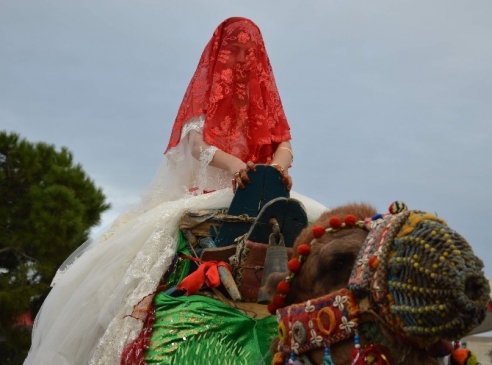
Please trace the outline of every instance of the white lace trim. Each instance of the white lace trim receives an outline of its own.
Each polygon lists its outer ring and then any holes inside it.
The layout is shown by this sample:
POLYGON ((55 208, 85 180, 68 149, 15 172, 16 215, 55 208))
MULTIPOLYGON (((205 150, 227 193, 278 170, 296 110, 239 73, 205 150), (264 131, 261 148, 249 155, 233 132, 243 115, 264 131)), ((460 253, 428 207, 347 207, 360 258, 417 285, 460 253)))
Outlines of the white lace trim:
POLYGON ((206 187, 210 185, 208 181, 209 175, 210 175, 209 170, 210 170, 209 165, 213 158, 218 148, 214 146, 210 146, 204 149, 200 145, 200 158, 199 156, 200 166, 198 172, 197 180, 197 184, 199 188, 200 192, 198 193, 203 193, 206 187))
MULTIPOLYGON (((182 144, 182 142, 188 134, 189 132, 193 130, 201 134, 203 130, 205 118, 205 114, 194 118, 193 118, 183 125, 180 140, 182 144)), ((185 159, 184 154, 180 153, 179 148, 172 148, 166 155, 173 163, 177 163, 181 162, 185 159)))
POLYGON ((189 132, 193 130, 201 134, 203 130, 205 118, 204 114, 200 116, 196 117, 193 118, 184 125, 182 129, 181 135, 181 139, 185 138, 189 132))
POLYGON ((202 165, 209 165, 213 158, 218 148, 214 146, 210 146, 205 149, 204 150, 201 146, 200 149, 200 157, 199 159, 202 165))

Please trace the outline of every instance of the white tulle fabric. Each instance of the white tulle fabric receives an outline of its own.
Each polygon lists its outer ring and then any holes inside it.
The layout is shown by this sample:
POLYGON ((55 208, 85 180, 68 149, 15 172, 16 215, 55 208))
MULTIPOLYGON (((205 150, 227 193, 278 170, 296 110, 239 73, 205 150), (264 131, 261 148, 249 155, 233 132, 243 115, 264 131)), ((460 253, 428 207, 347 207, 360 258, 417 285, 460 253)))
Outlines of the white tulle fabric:
MULTIPOLYGON (((203 118, 196 118, 187 124, 180 144, 166 155, 163 163, 149 188, 144 194, 140 205, 118 218, 107 232, 87 243, 71 255, 61 267, 53 283, 53 287, 35 320, 31 349, 24 364, 34 364, 79 365, 83 364, 100 365, 119 364, 121 352, 126 344, 135 339, 142 327, 142 322, 130 317, 133 307, 143 298, 153 292, 172 261, 176 249, 179 219, 187 209, 208 209, 228 207, 233 196, 232 191, 228 186, 230 179, 224 171, 208 166, 215 151, 204 151, 199 160, 192 158, 188 141, 188 133, 193 130, 200 132, 203 126, 203 118), (201 194, 203 190, 217 190, 211 193, 201 194)), ((302 201, 307 209, 309 218, 314 219, 327 209, 323 205, 294 192, 291 196, 302 201)))

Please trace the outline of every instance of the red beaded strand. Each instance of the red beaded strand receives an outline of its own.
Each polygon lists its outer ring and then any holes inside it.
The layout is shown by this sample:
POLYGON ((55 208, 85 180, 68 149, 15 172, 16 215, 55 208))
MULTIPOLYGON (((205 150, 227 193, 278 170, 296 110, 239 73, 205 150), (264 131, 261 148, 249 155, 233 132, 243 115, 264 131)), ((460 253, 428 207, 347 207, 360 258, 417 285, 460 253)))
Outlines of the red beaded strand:
POLYGON ((299 256, 290 259, 287 266, 290 273, 286 278, 277 285, 277 293, 274 297, 271 303, 268 304, 267 309, 271 314, 275 314, 276 310, 285 306, 285 299, 291 288, 291 282, 295 276, 300 270, 304 261, 306 260, 311 251, 311 246, 315 240, 324 236, 327 232, 336 231, 343 228, 352 228, 358 226, 363 227, 365 222, 359 221, 359 223, 354 215, 348 214, 343 221, 337 217, 331 217, 328 222, 329 227, 325 229, 323 226, 318 225, 312 226, 312 234, 314 238, 310 244, 304 243, 298 246, 297 251, 299 256))

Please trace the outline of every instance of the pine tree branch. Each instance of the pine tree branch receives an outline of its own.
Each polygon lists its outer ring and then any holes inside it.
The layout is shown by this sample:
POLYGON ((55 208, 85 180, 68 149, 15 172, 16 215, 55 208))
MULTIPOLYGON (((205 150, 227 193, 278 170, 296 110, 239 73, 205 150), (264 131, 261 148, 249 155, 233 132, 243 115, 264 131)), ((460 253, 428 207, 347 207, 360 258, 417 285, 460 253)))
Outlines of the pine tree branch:
POLYGON ((37 261, 36 259, 29 256, 24 253, 18 249, 13 247, 7 247, 0 249, 0 254, 7 253, 5 252, 13 251, 28 259, 32 261, 37 261))
POLYGON ((5 252, 11 251, 15 249, 11 247, 6 247, 1 249, 0 250, 0 254, 3 254, 5 252))

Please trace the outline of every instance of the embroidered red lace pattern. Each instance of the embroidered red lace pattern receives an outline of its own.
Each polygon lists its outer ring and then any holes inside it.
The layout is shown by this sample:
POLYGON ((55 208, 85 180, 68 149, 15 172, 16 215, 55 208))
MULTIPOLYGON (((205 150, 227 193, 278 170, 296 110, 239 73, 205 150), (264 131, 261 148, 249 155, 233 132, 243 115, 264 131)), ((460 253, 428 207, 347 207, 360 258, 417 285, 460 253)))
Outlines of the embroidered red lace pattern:
POLYGON ((282 106, 269 60, 260 31, 252 21, 244 18, 229 18, 219 25, 203 52, 196 71, 185 94, 177 115, 166 152, 179 143, 183 125, 192 118, 202 114, 206 115, 203 133, 205 142, 239 158, 243 161, 252 161, 258 163, 268 163, 280 142, 291 140, 290 129, 282 106))

